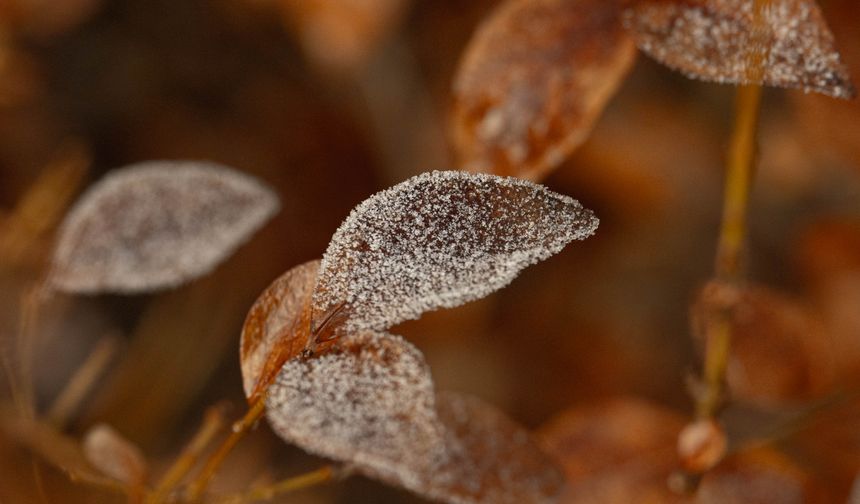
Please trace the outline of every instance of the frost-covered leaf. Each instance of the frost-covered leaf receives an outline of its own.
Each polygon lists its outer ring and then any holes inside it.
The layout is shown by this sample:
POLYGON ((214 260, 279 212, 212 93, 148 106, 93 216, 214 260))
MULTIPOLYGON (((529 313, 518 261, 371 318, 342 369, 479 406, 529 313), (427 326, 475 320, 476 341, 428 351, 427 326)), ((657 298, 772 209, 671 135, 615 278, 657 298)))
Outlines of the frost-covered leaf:
POLYGON ((88 461, 105 474, 113 478, 130 485, 141 484, 145 481, 148 470, 146 461, 140 450, 111 427, 105 424, 98 424, 88 431, 83 441, 83 451, 88 461))
POLYGON ((522 269, 559 251, 570 241, 591 236, 599 221, 575 200, 526 181, 489 175, 457 172, 432 172, 420 175, 371 197, 356 207, 336 232, 324 256, 313 301, 313 316, 316 341, 324 341, 335 331, 382 330, 404 320, 418 318, 423 312, 443 307, 452 307, 484 296, 508 284, 522 269))
POLYGON ((436 414, 433 383, 428 367, 419 351, 400 337, 379 333, 366 332, 343 337, 331 351, 310 359, 294 359, 286 363, 269 389, 266 412, 267 418, 275 433, 285 440, 313 453, 353 464, 359 472, 392 484, 412 489, 421 488, 429 470, 443 461, 446 456, 445 436, 436 414))
POLYGON ((557 502, 564 485, 564 477, 558 466, 537 446, 529 432, 492 406, 478 399, 454 393, 442 393, 436 396, 439 419, 445 427, 449 454, 446 463, 431 474, 429 485, 418 493, 446 502, 465 503, 524 504, 557 502))
POLYGON ((278 210, 278 199, 272 191, 251 177, 214 163, 161 161, 136 164, 110 173, 86 192, 71 210, 62 224, 54 254, 50 285, 57 290, 82 293, 116 292, 131 293, 173 287, 208 273, 244 242, 278 210))
POLYGON ((463 169, 536 179, 555 167, 588 136, 596 120, 628 71, 635 57, 635 45, 621 25, 619 0, 507 0, 479 27, 463 57, 453 88, 455 99, 452 120, 452 135, 463 169))
POLYGON ((246 397, 252 402, 263 389, 274 379, 285 362, 298 355, 304 348, 310 336, 310 303, 320 264, 320 260, 314 260, 292 268, 277 279, 261 294, 249 311, 242 330, 240 345, 240 361, 246 397))
POLYGON ((640 49, 658 61, 693 78, 726 83, 754 83, 813 91, 840 98, 850 98, 856 93, 847 70, 840 60, 833 37, 815 0, 770 0, 762 11, 761 23, 756 22, 753 0, 634 0, 624 14, 624 22, 631 30, 640 49), (757 77, 751 67, 757 53, 763 55, 763 76, 757 77))

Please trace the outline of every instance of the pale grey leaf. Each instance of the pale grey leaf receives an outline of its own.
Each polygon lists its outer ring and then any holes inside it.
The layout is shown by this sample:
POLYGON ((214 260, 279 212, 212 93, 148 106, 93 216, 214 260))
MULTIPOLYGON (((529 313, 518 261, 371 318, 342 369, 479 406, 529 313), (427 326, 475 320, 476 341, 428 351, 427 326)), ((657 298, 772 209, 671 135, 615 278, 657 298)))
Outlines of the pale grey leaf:
POLYGON ((710 81, 740 84, 754 83, 812 91, 840 98, 851 98, 856 92, 846 68, 842 63, 832 34, 815 0, 771 0, 762 8, 760 22, 756 22, 753 0, 634 0, 624 14, 624 22, 631 30, 640 49, 658 61, 691 77, 710 81), (755 59, 762 56, 763 75, 757 76, 751 64, 755 59))
POLYGON ((148 470, 148 465, 140 449, 107 424, 97 424, 87 432, 84 438, 82 447, 85 456, 90 463, 106 475, 130 485, 141 484, 145 481, 148 470))
POLYGON ((256 179, 223 166, 207 162, 158 161, 141 163, 111 172, 82 195, 66 217, 60 229, 53 259, 50 286, 57 290, 80 293, 116 292, 131 293, 174 287, 206 274, 230 255, 277 212, 279 204, 276 195, 256 179))
POLYGON ((324 256, 313 300, 313 320, 317 340, 323 340, 325 331, 382 330, 404 320, 417 318, 426 311, 444 307, 453 307, 484 296, 506 285, 524 268, 560 251, 568 242, 590 236, 599 224, 597 218, 575 200, 527 181, 490 175, 448 171, 425 173, 372 196, 356 207, 334 235, 324 256))

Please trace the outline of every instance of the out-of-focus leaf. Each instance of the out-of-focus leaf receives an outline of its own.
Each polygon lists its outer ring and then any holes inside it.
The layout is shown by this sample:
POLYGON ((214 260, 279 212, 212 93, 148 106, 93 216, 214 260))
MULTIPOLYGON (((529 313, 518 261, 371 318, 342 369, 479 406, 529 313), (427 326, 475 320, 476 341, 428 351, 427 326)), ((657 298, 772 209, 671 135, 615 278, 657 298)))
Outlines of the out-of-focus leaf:
POLYGON ((369 332, 345 336, 331 352, 308 359, 294 359, 286 363, 269 389, 266 416, 276 435, 310 452, 353 464, 358 471, 386 482, 412 489, 424 489, 428 471, 445 461, 447 455, 444 432, 436 415, 433 383, 429 369, 420 351, 397 336, 369 332))
POLYGON ((613 95, 632 64, 635 54, 634 43, 621 25, 618 0, 507 0, 478 29, 464 55, 453 88, 452 137, 463 169, 538 179, 554 168, 585 140, 609 99, 613 95))
POLYGON ((139 448, 126 439, 111 427, 105 424, 98 424, 89 430, 83 439, 83 452, 89 462, 103 473, 128 485, 140 485, 145 482, 148 471, 148 465, 139 448))
POLYGON ((251 177, 213 163, 201 162, 148 162, 130 166, 111 173, 87 191, 71 210, 61 226, 53 260, 53 267, 49 281, 52 288, 67 292, 88 293, 111 292, 134 293, 176 286, 206 274, 226 258, 270 218, 278 210, 278 200, 272 191, 251 177))
POLYGON ((286 362, 300 353, 305 347, 310 335, 310 302, 319 269, 320 261, 314 260, 293 268, 274 281, 260 296, 249 311, 242 330, 240 346, 240 360, 245 394, 251 403, 269 385, 286 362))
POLYGON ((732 346, 726 377, 732 397, 764 406, 776 406, 809 399, 825 393, 832 384, 834 376, 831 342, 821 321, 807 307, 784 295, 760 286, 752 286, 726 294, 726 287, 714 282, 704 288, 693 308, 694 325, 700 327, 693 332, 700 336, 706 333, 704 327, 717 311, 730 305, 732 325, 732 346), (732 300, 726 301, 726 296, 731 296, 732 300))
POLYGON ((524 268, 560 251, 569 241, 590 237, 598 225, 598 219, 575 200, 526 181, 489 175, 457 172, 431 172, 415 177, 371 197, 356 207, 334 235, 324 256, 313 301, 314 342, 329 339, 339 331, 382 330, 404 320, 418 318, 423 312, 443 307, 453 307, 484 296, 506 285, 524 268))
POLYGON ((339 71, 361 68, 379 44, 399 22, 409 4, 409 0, 277 0, 284 14, 285 19, 298 37, 305 51, 313 62, 327 69, 339 71))
POLYGON ((547 452, 553 456, 564 469, 568 488, 561 503, 586 503, 617 504, 634 502, 675 503, 686 502, 685 498, 670 491, 666 480, 678 463, 675 454, 676 439, 684 423, 683 417, 671 411, 637 399, 619 398, 586 407, 572 409, 557 416, 539 430, 538 435, 547 452))
POLYGON ((640 49, 658 61, 691 77, 710 81, 740 84, 751 83, 801 89, 840 98, 850 98, 856 93, 846 68, 841 62, 833 37, 815 0, 771 0, 764 6, 760 23, 756 22, 754 2, 750 0, 633 0, 624 13, 624 23, 632 32, 640 49), (762 55, 763 74, 760 78, 752 68, 757 55, 762 55))
POLYGON ((564 489, 564 477, 558 466, 537 445, 529 432, 492 406, 475 398, 453 393, 442 393, 436 396, 439 417, 447 432, 449 457, 445 465, 432 476, 430 484, 418 493, 446 502, 467 503, 496 503, 503 504, 556 502, 564 489))

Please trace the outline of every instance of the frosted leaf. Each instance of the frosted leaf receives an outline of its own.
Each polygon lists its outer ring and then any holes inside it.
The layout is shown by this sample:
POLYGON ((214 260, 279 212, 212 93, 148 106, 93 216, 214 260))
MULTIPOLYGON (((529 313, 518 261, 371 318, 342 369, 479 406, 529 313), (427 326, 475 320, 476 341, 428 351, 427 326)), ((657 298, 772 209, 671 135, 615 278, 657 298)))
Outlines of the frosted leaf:
POLYGON ((140 450, 111 427, 105 424, 98 424, 87 432, 83 441, 83 452, 88 461, 106 475, 128 484, 140 484, 144 482, 148 471, 146 461, 140 450))
POLYGON ((400 337, 379 333, 367 332, 343 337, 331 351, 310 359, 294 359, 286 363, 269 390, 266 412, 267 418, 274 432, 285 440, 313 453, 353 464, 357 471, 391 484, 408 488, 422 488, 429 472, 446 458, 444 431, 436 417, 433 384, 428 367, 419 351, 400 337))
POLYGON ((214 163, 161 161, 136 164, 110 173, 86 192, 67 215, 61 227, 53 258, 50 285, 57 290, 82 293, 116 292, 127 293, 143 292, 176 286, 208 273, 244 242, 276 212, 279 204, 276 195, 256 179, 214 163))
POLYGON ((624 24, 631 29, 640 49, 658 61, 693 78, 726 83, 754 83, 812 91, 840 98, 849 98, 855 96, 855 89, 836 49, 834 39, 817 4, 812 0, 771 0, 762 12, 762 26, 758 26, 754 19, 753 0, 637 0, 624 13, 624 24), (751 67, 755 51, 765 55, 763 79, 755 81, 751 67))
POLYGON ((635 44, 621 24, 619 0, 507 0, 479 27, 463 56, 453 87, 452 137, 463 169, 536 179, 555 167, 586 139, 598 117, 630 68, 635 56, 635 44))
POLYGON ((445 464, 432 473, 427 486, 418 492, 441 501, 455 503, 528 504, 557 502, 564 486, 564 475, 551 459, 539 449, 528 432, 494 407, 475 398, 453 393, 442 393, 437 396, 438 415, 446 430, 449 455, 445 464))
POLYGON ((285 362, 299 354, 305 346, 310 334, 310 302, 320 263, 318 259, 292 268, 277 279, 260 295, 248 313, 242 331, 240 346, 240 360, 245 394, 251 403, 257 396, 275 377, 285 362))
POLYGON ((453 307, 484 296, 506 285, 524 268, 560 251, 570 240, 587 238, 596 230, 598 219, 571 198, 526 181, 489 175, 458 172, 430 172, 415 177, 371 197, 356 207, 336 232, 323 258, 317 287, 313 297, 313 316, 316 341, 325 341, 330 333, 384 329, 404 320, 418 318, 423 312, 443 307, 453 307))

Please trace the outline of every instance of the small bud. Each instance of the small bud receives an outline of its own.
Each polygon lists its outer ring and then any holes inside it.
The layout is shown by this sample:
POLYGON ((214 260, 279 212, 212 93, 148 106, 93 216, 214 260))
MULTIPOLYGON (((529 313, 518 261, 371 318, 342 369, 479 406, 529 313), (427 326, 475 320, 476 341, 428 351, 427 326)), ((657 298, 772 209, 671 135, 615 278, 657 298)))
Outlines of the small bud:
POLYGON ((689 424, 680 432, 677 446, 679 458, 684 469, 691 473, 702 473, 713 467, 722 460, 726 453, 727 445, 727 437, 722 427, 715 421, 711 419, 702 419, 689 424))

